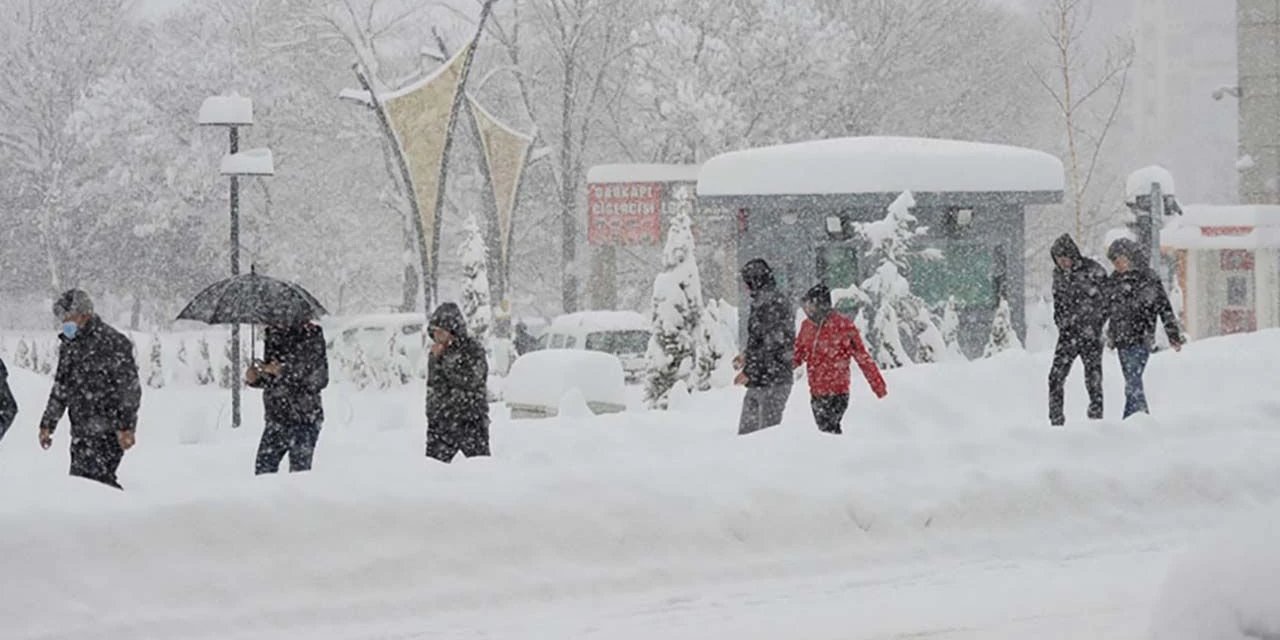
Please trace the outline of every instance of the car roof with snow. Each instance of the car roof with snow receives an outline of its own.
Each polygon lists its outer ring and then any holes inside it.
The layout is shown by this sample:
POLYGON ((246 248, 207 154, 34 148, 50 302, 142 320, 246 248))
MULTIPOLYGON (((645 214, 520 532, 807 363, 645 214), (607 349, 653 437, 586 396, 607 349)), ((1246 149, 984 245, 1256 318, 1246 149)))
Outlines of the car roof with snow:
POLYGON ((553 332, 566 332, 579 329, 602 331, 651 331, 651 323, 646 317, 639 313, 631 311, 587 311, 562 315, 554 319, 548 331, 553 332))

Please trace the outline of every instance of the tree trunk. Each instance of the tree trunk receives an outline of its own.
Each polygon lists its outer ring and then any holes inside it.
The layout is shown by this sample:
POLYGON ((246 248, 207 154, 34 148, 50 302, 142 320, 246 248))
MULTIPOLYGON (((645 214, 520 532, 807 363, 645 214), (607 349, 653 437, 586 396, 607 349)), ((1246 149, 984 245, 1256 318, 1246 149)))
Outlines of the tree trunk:
POLYGON ((575 84, 575 65, 572 56, 568 54, 565 58, 564 71, 564 82, 562 98, 562 127, 560 157, 561 173, 560 203, 561 207, 562 274, 562 305, 565 313, 572 313, 578 310, 577 290, 576 257, 577 228, 575 216, 575 203, 574 192, 576 177, 573 170, 572 133, 572 121, 575 84))

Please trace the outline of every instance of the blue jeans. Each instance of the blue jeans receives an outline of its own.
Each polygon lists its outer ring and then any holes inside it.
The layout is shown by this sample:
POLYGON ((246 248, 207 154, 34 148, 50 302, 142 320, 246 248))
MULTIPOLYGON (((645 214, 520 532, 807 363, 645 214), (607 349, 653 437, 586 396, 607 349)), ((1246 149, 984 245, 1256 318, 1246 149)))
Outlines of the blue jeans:
POLYGON ((1128 418, 1136 413, 1150 413, 1147 402, 1143 382, 1143 375, 1150 356, 1150 349, 1144 346, 1119 347, 1118 354, 1125 382, 1125 402, 1124 418, 1128 418))

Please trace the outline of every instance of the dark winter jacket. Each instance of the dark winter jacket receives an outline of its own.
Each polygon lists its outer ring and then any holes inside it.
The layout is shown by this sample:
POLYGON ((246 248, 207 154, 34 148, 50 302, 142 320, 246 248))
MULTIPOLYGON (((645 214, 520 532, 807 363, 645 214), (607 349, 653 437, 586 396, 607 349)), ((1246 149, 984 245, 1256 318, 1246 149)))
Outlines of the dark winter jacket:
POLYGON ((77 333, 73 340, 60 336, 61 343, 54 383, 41 423, 41 429, 54 431, 64 414, 69 414, 73 436, 96 436, 119 431, 135 430, 141 399, 141 388, 131 340, 105 323, 95 315, 77 333))
POLYGON ((263 374, 249 386, 263 390, 264 411, 266 422, 282 425, 317 425, 324 421, 324 413, 321 393, 329 383, 328 365, 325 338, 321 327, 313 323, 297 327, 283 328, 271 327, 265 330, 264 359, 266 363, 279 363, 281 367, 280 375, 263 374))
POLYGON ((487 387, 488 375, 488 364, 483 346, 468 334, 462 313, 456 304, 444 303, 432 315, 429 326, 442 328, 452 334, 452 340, 440 355, 430 355, 428 362, 428 382, 426 410, 429 431, 438 436, 456 442, 462 438, 479 436, 488 439, 489 411, 487 387))
POLYGON ((876 396, 883 398, 887 393, 884 379, 865 346, 857 327, 850 319, 835 311, 827 310, 818 323, 809 318, 803 322, 795 343, 794 367, 807 364, 810 390, 812 396, 848 395, 850 388, 850 359, 856 362, 876 396))
POLYGON ((1148 267, 1142 266, 1123 273, 1113 273, 1109 282, 1109 334, 1111 343, 1118 348, 1153 345, 1157 316, 1162 317, 1170 343, 1182 343, 1181 332, 1163 284, 1156 273, 1148 267))
POLYGON ((747 379, 746 386, 751 388, 768 387, 792 383, 792 377, 795 335, 793 307, 778 289, 771 268, 764 260, 756 259, 745 264, 742 272, 743 278, 751 297, 746 346, 744 353, 744 373, 747 379))
POLYGON ((4 361, 0 361, 0 439, 2 439, 7 431, 13 423, 18 412, 18 407, 7 381, 7 371, 3 362, 4 361))
POLYGON ((1122 254, 1129 257, 1132 267, 1129 271, 1113 273, 1109 278, 1106 293, 1108 300, 1109 336, 1113 345, 1118 348, 1145 346, 1153 346, 1157 315, 1163 319, 1166 331, 1171 343, 1181 344, 1182 340, 1180 328, 1163 284, 1158 275, 1150 268, 1140 247, 1130 241, 1120 240, 1109 251, 1110 256, 1122 254))
POLYGON ((1083 256, 1068 233, 1055 240, 1050 253, 1055 260, 1053 276, 1054 319, 1060 333, 1060 339, 1083 339, 1101 342, 1103 324, 1105 323, 1107 310, 1106 288, 1107 284, 1107 272, 1099 263, 1083 256), (1062 257, 1071 258, 1072 266, 1068 271, 1056 266, 1056 259, 1062 257))

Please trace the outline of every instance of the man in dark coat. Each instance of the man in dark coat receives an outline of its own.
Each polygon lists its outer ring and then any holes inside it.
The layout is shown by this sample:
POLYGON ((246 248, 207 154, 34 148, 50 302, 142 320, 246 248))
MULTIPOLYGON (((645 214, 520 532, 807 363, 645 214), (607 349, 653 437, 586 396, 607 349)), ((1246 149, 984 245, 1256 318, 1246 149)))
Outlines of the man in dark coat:
POLYGON ((1090 401, 1088 411, 1089 420, 1100 420, 1103 416, 1102 364, 1103 339, 1102 332, 1106 316, 1106 270, 1098 263, 1083 256, 1069 234, 1064 234, 1056 240, 1051 249, 1051 255, 1055 263, 1053 278, 1054 321, 1060 331, 1049 378, 1049 410, 1051 425, 1060 426, 1065 423, 1064 408, 1064 389, 1065 381, 1076 359, 1082 359, 1085 371, 1085 382, 1090 401))
POLYGON ((18 412, 18 406, 8 384, 7 377, 7 370, 2 360, 0 360, 0 439, 2 439, 7 431, 13 423, 18 412))
POLYGON ((526 323, 518 322, 515 327, 514 344, 517 355, 522 355, 537 350, 537 339, 529 333, 526 323))
POLYGON ((763 259, 753 259, 742 268, 742 277, 751 297, 746 349, 735 360, 735 367, 740 369, 734 384, 745 385, 747 389, 740 419, 739 434, 744 435, 780 424, 793 384, 793 363, 795 332, 794 313, 785 296, 779 291, 771 267, 763 259))
POLYGON ((428 382, 426 406, 427 427, 426 456, 448 463, 460 452, 469 457, 490 456, 488 382, 488 365, 484 347, 468 334, 464 317, 458 306, 452 303, 444 303, 437 308, 429 321, 434 342, 428 361, 428 382))
POLYGON ((1163 284, 1158 275, 1148 264, 1145 252, 1135 241, 1122 238, 1115 241, 1107 251, 1116 271, 1109 278, 1107 290, 1110 341, 1117 350, 1125 380, 1126 404, 1123 417, 1127 418, 1136 413, 1149 413, 1143 382, 1143 374, 1153 347, 1157 317, 1162 318, 1171 347, 1179 352, 1183 343, 1182 334, 1163 284))
POLYGON ((255 474, 277 473, 285 454, 289 456, 290 473, 311 470, 314 452, 323 423, 324 413, 321 393, 329 383, 326 344, 322 327, 311 323, 306 323, 295 326, 270 327, 265 330, 264 361, 250 366, 244 379, 249 386, 263 390, 265 425, 256 458, 255 474))
POLYGON ((138 411, 141 400, 141 388, 131 340, 103 322, 94 312, 92 300, 84 291, 70 290, 61 295, 53 307, 54 315, 63 322, 58 364, 52 389, 40 425, 40 445, 47 450, 52 446, 53 435, 64 414, 69 414, 71 426, 70 474, 121 489, 116 474, 125 452, 134 446, 138 411))

